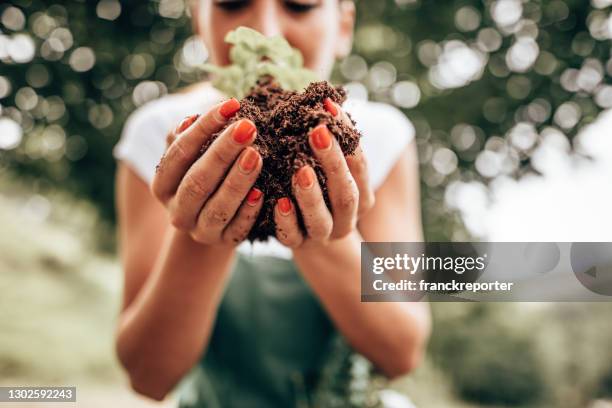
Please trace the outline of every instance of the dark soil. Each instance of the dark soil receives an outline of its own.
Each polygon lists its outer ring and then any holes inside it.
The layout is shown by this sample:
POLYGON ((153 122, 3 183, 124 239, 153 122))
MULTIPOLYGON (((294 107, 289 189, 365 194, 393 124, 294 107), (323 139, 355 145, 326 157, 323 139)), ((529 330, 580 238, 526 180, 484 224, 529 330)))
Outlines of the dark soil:
MULTIPOLYGON (((313 167, 317 175, 327 204, 330 209, 325 175, 314 157, 308 141, 308 134, 314 127, 325 123, 338 142, 345 156, 353 154, 359 143, 360 135, 354 128, 335 118, 324 109, 323 101, 328 98, 341 105, 346 99, 345 91, 341 88, 332 87, 328 82, 312 82, 303 92, 287 91, 282 89, 270 77, 260 80, 257 86, 242 100, 240 110, 230 123, 243 118, 248 118, 255 123, 258 133, 254 145, 263 158, 263 167, 255 186, 264 193, 264 203, 257 220, 248 237, 250 241, 259 240, 264 241, 275 235, 274 206, 279 198, 290 197, 296 206, 292 191, 292 176, 298 169, 307 164, 313 167)), ((204 153, 216 135, 201 148, 204 153)), ((304 230, 303 223, 298 212, 300 226, 304 230)))

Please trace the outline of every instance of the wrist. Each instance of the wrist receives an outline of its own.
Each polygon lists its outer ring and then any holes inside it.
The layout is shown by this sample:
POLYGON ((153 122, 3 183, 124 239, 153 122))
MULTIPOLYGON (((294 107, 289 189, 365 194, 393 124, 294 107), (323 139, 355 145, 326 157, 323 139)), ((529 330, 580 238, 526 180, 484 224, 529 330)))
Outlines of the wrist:
POLYGON ((323 242, 308 240, 306 241, 299 247, 292 249, 294 257, 305 257, 312 256, 319 257, 328 255, 332 256, 340 251, 346 251, 347 247, 355 247, 359 250, 361 241, 358 234, 354 232, 341 239, 332 240, 323 242))
POLYGON ((173 228, 172 227, 171 235, 171 239, 174 245, 177 245, 185 249, 196 251, 202 253, 214 253, 221 257, 226 256, 232 256, 235 252, 236 248, 234 245, 222 243, 216 244, 206 244, 198 242, 187 232, 173 228))

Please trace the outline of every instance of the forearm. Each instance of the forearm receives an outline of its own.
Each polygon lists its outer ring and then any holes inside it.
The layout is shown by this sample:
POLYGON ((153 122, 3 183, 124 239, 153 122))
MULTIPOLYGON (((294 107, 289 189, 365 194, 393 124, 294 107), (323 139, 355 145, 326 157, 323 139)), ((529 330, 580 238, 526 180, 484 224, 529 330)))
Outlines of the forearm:
POLYGON ((403 374, 413 368, 420 359, 429 331, 429 312, 425 303, 397 303, 393 302, 361 303, 360 252, 360 239, 357 233, 346 238, 333 242, 326 246, 303 248, 294 251, 294 259, 303 276, 318 296, 339 330, 347 339, 355 349, 371 359, 383 372, 392 377, 403 374))
POLYGON ((154 398, 162 398, 193 365, 201 353, 209 337, 226 280, 232 265, 234 250, 226 247, 209 247, 195 243, 187 235, 170 228, 154 269, 136 297, 123 312, 120 318, 117 341, 117 351, 121 361, 129 373, 134 388, 154 398))

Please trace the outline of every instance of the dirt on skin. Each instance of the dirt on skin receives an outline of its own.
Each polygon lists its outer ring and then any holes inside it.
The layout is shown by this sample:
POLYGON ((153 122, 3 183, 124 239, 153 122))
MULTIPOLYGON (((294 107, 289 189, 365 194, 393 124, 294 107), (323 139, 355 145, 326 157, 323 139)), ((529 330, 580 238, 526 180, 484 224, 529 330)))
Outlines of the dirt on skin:
MULTIPOLYGON (((241 108, 228 125, 243 118, 249 119, 256 125, 258 133, 253 146, 262 155, 263 165, 261 173, 254 186, 264 193, 264 203, 255 224, 248 236, 249 241, 265 241, 271 236, 275 236, 274 207, 277 200, 283 197, 289 197, 296 204, 293 193, 292 180, 294 173, 304 165, 311 165, 316 172, 327 206, 331 208, 327 192, 326 178, 322 169, 314 157, 308 139, 309 132, 318 125, 325 124, 338 142, 345 156, 353 154, 359 144, 360 136, 359 132, 339 119, 334 118, 324 107, 324 99, 329 98, 340 105, 346 100, 346 93, 341 87, 334 87, 325 81, 312 83, 302 92, 288 91, 283 89, 271 78, 267 77, 260 80, 250 93, 240 101, 241 108)), ((221 131, 209 139, 202 149, 203 154, 221 131)), ((304 230, 303 222, 298 211, 299 226, 304 230)))

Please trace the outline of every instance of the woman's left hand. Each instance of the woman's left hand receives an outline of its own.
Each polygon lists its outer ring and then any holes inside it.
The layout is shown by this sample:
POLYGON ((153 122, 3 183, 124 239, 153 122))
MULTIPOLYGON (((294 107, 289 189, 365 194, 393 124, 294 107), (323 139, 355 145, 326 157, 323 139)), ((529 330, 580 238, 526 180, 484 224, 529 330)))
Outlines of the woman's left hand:
MULTIPOLYGON (((338 143, 325 125, 320 125, 312 130, 308 136, 311 147, 326 176, 328 193, 331 204, 331 212, 325 203, 320 185, 313 168, 307 165, 298 170, 293 177, 293 188, 297 206, 287 196, 278 200, 275 207, 276 238, 283 244, 294 249, 301 247, 307 243, 318 244, 325 244, 332 240, 343 238, 355 230, 358 218, 374 206, 374 194, 369 184, 367 163, 360 145, 353 155, 345 157, 338 143), (306 229, 306 234, 302 233, 297 220, 296 210, 300 210, 306 229)), ((351 121, 338 105, 327 99, 324 107, 337 118, 352 126, 351 121)))

